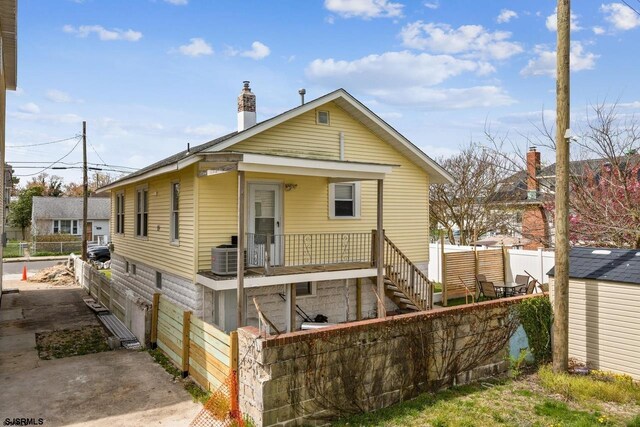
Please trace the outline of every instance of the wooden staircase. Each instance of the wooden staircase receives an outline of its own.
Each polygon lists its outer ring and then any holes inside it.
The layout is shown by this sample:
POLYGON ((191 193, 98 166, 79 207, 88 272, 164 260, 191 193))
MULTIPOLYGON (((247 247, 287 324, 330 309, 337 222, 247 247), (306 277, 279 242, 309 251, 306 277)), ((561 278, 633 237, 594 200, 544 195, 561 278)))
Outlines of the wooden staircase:
POLYGON ((383 260, 384 260, 385 286, 385 293, 402 311, 423 311, 433 309, 433 284, 419 268, 409 260, 392 241, 385 236, 383 260))

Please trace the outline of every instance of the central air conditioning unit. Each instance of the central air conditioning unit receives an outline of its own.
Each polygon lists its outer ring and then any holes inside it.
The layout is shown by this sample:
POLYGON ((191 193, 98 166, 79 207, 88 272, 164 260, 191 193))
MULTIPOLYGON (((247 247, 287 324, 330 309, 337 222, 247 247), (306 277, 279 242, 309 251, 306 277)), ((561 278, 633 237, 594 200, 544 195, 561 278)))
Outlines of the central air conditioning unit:
POLYGON ((237 246, 233 245, 221 245, 211 249, 212 271, 214 274, 221 275, 229 275, 236 274, 237 270, 237 246))

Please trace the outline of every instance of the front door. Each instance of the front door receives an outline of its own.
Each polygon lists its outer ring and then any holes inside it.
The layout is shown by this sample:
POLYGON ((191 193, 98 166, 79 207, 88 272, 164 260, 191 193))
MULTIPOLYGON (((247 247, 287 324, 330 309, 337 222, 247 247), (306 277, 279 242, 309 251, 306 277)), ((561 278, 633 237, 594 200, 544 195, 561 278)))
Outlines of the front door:
POLYGON ((264 183, 249 183, 248 190, 249 195, 248 206, 248 228, 247 251, 247 262, 249 266, 265 266, 268 257, 270 265, 281 265, 283 258, 282 254, 284 239, 282 232, 282 193, 280 184, 264 183))
POLYGON ((87 222, 86 225, 86 229, 87 241, 91 242, 92 240, 93 242, 93 237, 92 230, 93 230, 92 226, 92 222, 87 222))

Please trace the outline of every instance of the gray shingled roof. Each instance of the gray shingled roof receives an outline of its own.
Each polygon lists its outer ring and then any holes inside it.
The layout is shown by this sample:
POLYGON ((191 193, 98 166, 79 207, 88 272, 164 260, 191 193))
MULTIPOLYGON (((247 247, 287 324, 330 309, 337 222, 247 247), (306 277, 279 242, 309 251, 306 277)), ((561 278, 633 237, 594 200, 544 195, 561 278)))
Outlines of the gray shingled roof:
MULTIPOLYGON (((604 281, 640 284, 640 250, 617 249, 601 248, 593 248, 579 247, 581 248, 571 248, 569 261, 570 265, 569 272, 569 278, 600 280, 604 281)), ((549 276, 555 276, 553 267, 548 273, 549 276)))
MULTIPOLYGON (((33 196, 32 218, 37 220, 46 219, 81 219, 83 215, 83 202, 82 198, 76 197, 47 197, 33 196)), ((88 200, 88 220, 106 220, 110 218, 111 202, 110 198, 96 197, 90 197, 88 200)))

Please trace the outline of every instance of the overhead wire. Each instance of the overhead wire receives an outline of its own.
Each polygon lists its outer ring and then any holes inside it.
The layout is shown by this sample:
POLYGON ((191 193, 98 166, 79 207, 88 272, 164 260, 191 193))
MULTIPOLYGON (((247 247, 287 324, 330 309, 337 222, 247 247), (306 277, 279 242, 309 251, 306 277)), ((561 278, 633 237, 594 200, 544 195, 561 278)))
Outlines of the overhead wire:
POLYGON ((47 145, 54 144, 71 140, 81 137, 79 136, 82 136, 77 134, 72 137, 46 142, 41 143, 25 144, 16 144, 18 145, 11 144, 7 144, 6 147, 8 148, 12 148, 31 147, 47 145))
POLYGON ((35 173, 29 174, 27 174, 15 175, 19 177, 24 177, 35 176, 40 174, 51 168, 56 164, 60 162, 70 155, 78 146, 82 139, 83 138, 79 137, 76 143, 70 151, 60 158, 52 163, 48 166, 35 173))

